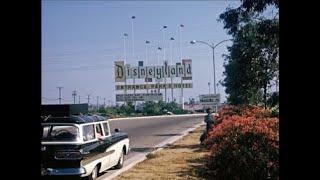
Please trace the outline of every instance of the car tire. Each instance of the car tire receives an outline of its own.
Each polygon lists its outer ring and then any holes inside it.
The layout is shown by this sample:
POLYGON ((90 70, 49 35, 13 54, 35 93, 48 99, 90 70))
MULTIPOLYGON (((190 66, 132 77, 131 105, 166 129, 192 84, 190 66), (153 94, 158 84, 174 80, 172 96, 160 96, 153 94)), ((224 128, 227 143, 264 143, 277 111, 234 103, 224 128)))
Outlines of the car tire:
POLYGON ((88 177, 88 180, 95 180, 98 176, 98 168, 96 165, 95 167, 91 173, 88 177))
POLYGON ((121 169, 123 167, 124 159, 124 150, 123 150, 120 155, 117 165, 114 167, 117 169, 121 169))

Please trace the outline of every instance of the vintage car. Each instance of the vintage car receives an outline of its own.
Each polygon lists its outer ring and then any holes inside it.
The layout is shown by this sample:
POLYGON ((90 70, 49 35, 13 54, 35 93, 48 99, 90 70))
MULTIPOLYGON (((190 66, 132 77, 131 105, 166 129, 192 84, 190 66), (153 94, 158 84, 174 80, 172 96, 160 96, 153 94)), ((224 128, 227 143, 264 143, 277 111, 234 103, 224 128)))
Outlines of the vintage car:
POLYGON ((99 173, 111 168, 122 168, 124 161, 124 155, 127 155, 129 151, 129 139, 127 134, 115 129, 115 133, 111 133, 108 120, 101 116, 95 115, 77 113, 69 111, 77 105, 46 105, 44 109, 52 109, 42 116, 42 127, 43 127, 41 147, 42 156, 41 163, 41 172, 43 177, 52 176, 73 176, 88 177, 88 179, 96 179, 99 173), (67 113, 62 113, 58 110, 67 111, 67 113))

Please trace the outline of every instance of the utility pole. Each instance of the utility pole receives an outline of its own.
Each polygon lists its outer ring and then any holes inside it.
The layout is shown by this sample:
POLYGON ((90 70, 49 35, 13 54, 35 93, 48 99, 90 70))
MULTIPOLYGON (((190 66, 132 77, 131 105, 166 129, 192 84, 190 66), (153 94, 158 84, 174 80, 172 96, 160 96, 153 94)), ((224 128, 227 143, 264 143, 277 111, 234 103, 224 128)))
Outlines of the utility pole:
POLYGON ((210 82, 208 82, 209 92, 210 95, 211 93, 210 82))
POLYGON ((64 87, 57 87, 59 90, 59 99, 58 97, 59 101, 59 104, 61 104, 61 89, 64 87))
POLYGON ((87 97, 88 102, 88 106, 89 106, 90 100, 90 94, 88 94, 87 97))
POLYGON ((74 90, 72 94, 74 101, 74 105, 76 102, 76 90, 74 90))
POLYGON ((97 96, 97 112, 99 109, 99 96, 97 96))

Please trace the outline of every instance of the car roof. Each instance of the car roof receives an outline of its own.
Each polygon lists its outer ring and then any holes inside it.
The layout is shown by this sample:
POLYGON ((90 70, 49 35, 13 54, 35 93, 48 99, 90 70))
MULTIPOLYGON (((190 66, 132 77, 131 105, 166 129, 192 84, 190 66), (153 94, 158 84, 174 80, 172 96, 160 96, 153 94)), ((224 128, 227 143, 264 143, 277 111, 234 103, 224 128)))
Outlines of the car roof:
POLYGON ((105 121, 108 119, 102 116, 96 115, 69 115, 71 116, 59 117, 51 117, 53 116, 48 117, 44 117, 42 122, 45 123, 67 123, 82 124, 96 122, 105 121))

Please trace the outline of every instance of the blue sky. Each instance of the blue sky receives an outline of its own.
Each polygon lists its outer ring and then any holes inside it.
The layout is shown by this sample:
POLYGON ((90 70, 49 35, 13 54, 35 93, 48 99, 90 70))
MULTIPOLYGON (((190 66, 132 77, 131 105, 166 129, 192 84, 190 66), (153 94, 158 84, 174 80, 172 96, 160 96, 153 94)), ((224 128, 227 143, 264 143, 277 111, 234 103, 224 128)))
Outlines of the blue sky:
MULTIPOLYGON (((96 97, 100 96, 100 104, 105 97, 107 101, 115 102, 115 94, 123 92, 115 91, 114 72, 113 65, 115 60, 124 60, 123 32, 129 34, 127 42, 127 62, 134 65, 140 60, 146 60, 145 40, 151 41, 149 52, 149 65, 157 64, 157 46, 166 48, 166 59, 171 58, 171 49, 169 49, 169 38, 174 36, 173 49, 173 62, 179 62, 179 56, 178 25, 184 24, 181 35, 182 53, 182 58, 192 59, 193 67, 193 89, 184 89, 185 102, 190 97, 196 98, 200 94, 208 93, 208 82, 213 83, 212 52, 210 48, 201 44, 190 45, 190 40, 199 40, 216 43, 230 38, 226 33, 221 22, 217 21, 218 17, 228 6, 233 7, 239 6, 239 1, 222 1, 101 1, 42 1, 42 103, 58 103, 58 86, 63 86, 62 93, 63 103, 72 103, 72 91, 76 90, 82 102, 86 102, 87 93, 91 95, 91 103, 96 103, 96 97), (131 16, 136 16, 134 23, 134 44, 135 58, 132 52, 131 16), (165 33, 165 44, 162 44, 162 25, 168 26, 165 33)), ((217 47, 215 52, 216 68, 216 81, 221 80, 223 71, 223 59, 222 54, 227 54, 227 47, 232 42, 226 42, 217 47)), ((225 101, 225 93, 222 87, 218 86, 217 90, 222 94, 222 101, 225 101)), ((180 91, 175 89, 174 97, 178 99, 180 91)), ((172 97, 169 89, 167 97, 172 97)), ((213 92, 213 84, 210 91, 213 92)), ((163 52, 160 57, 163 59, 163 52)), ((143 81, 136 81, 137 84, 143 81)))

